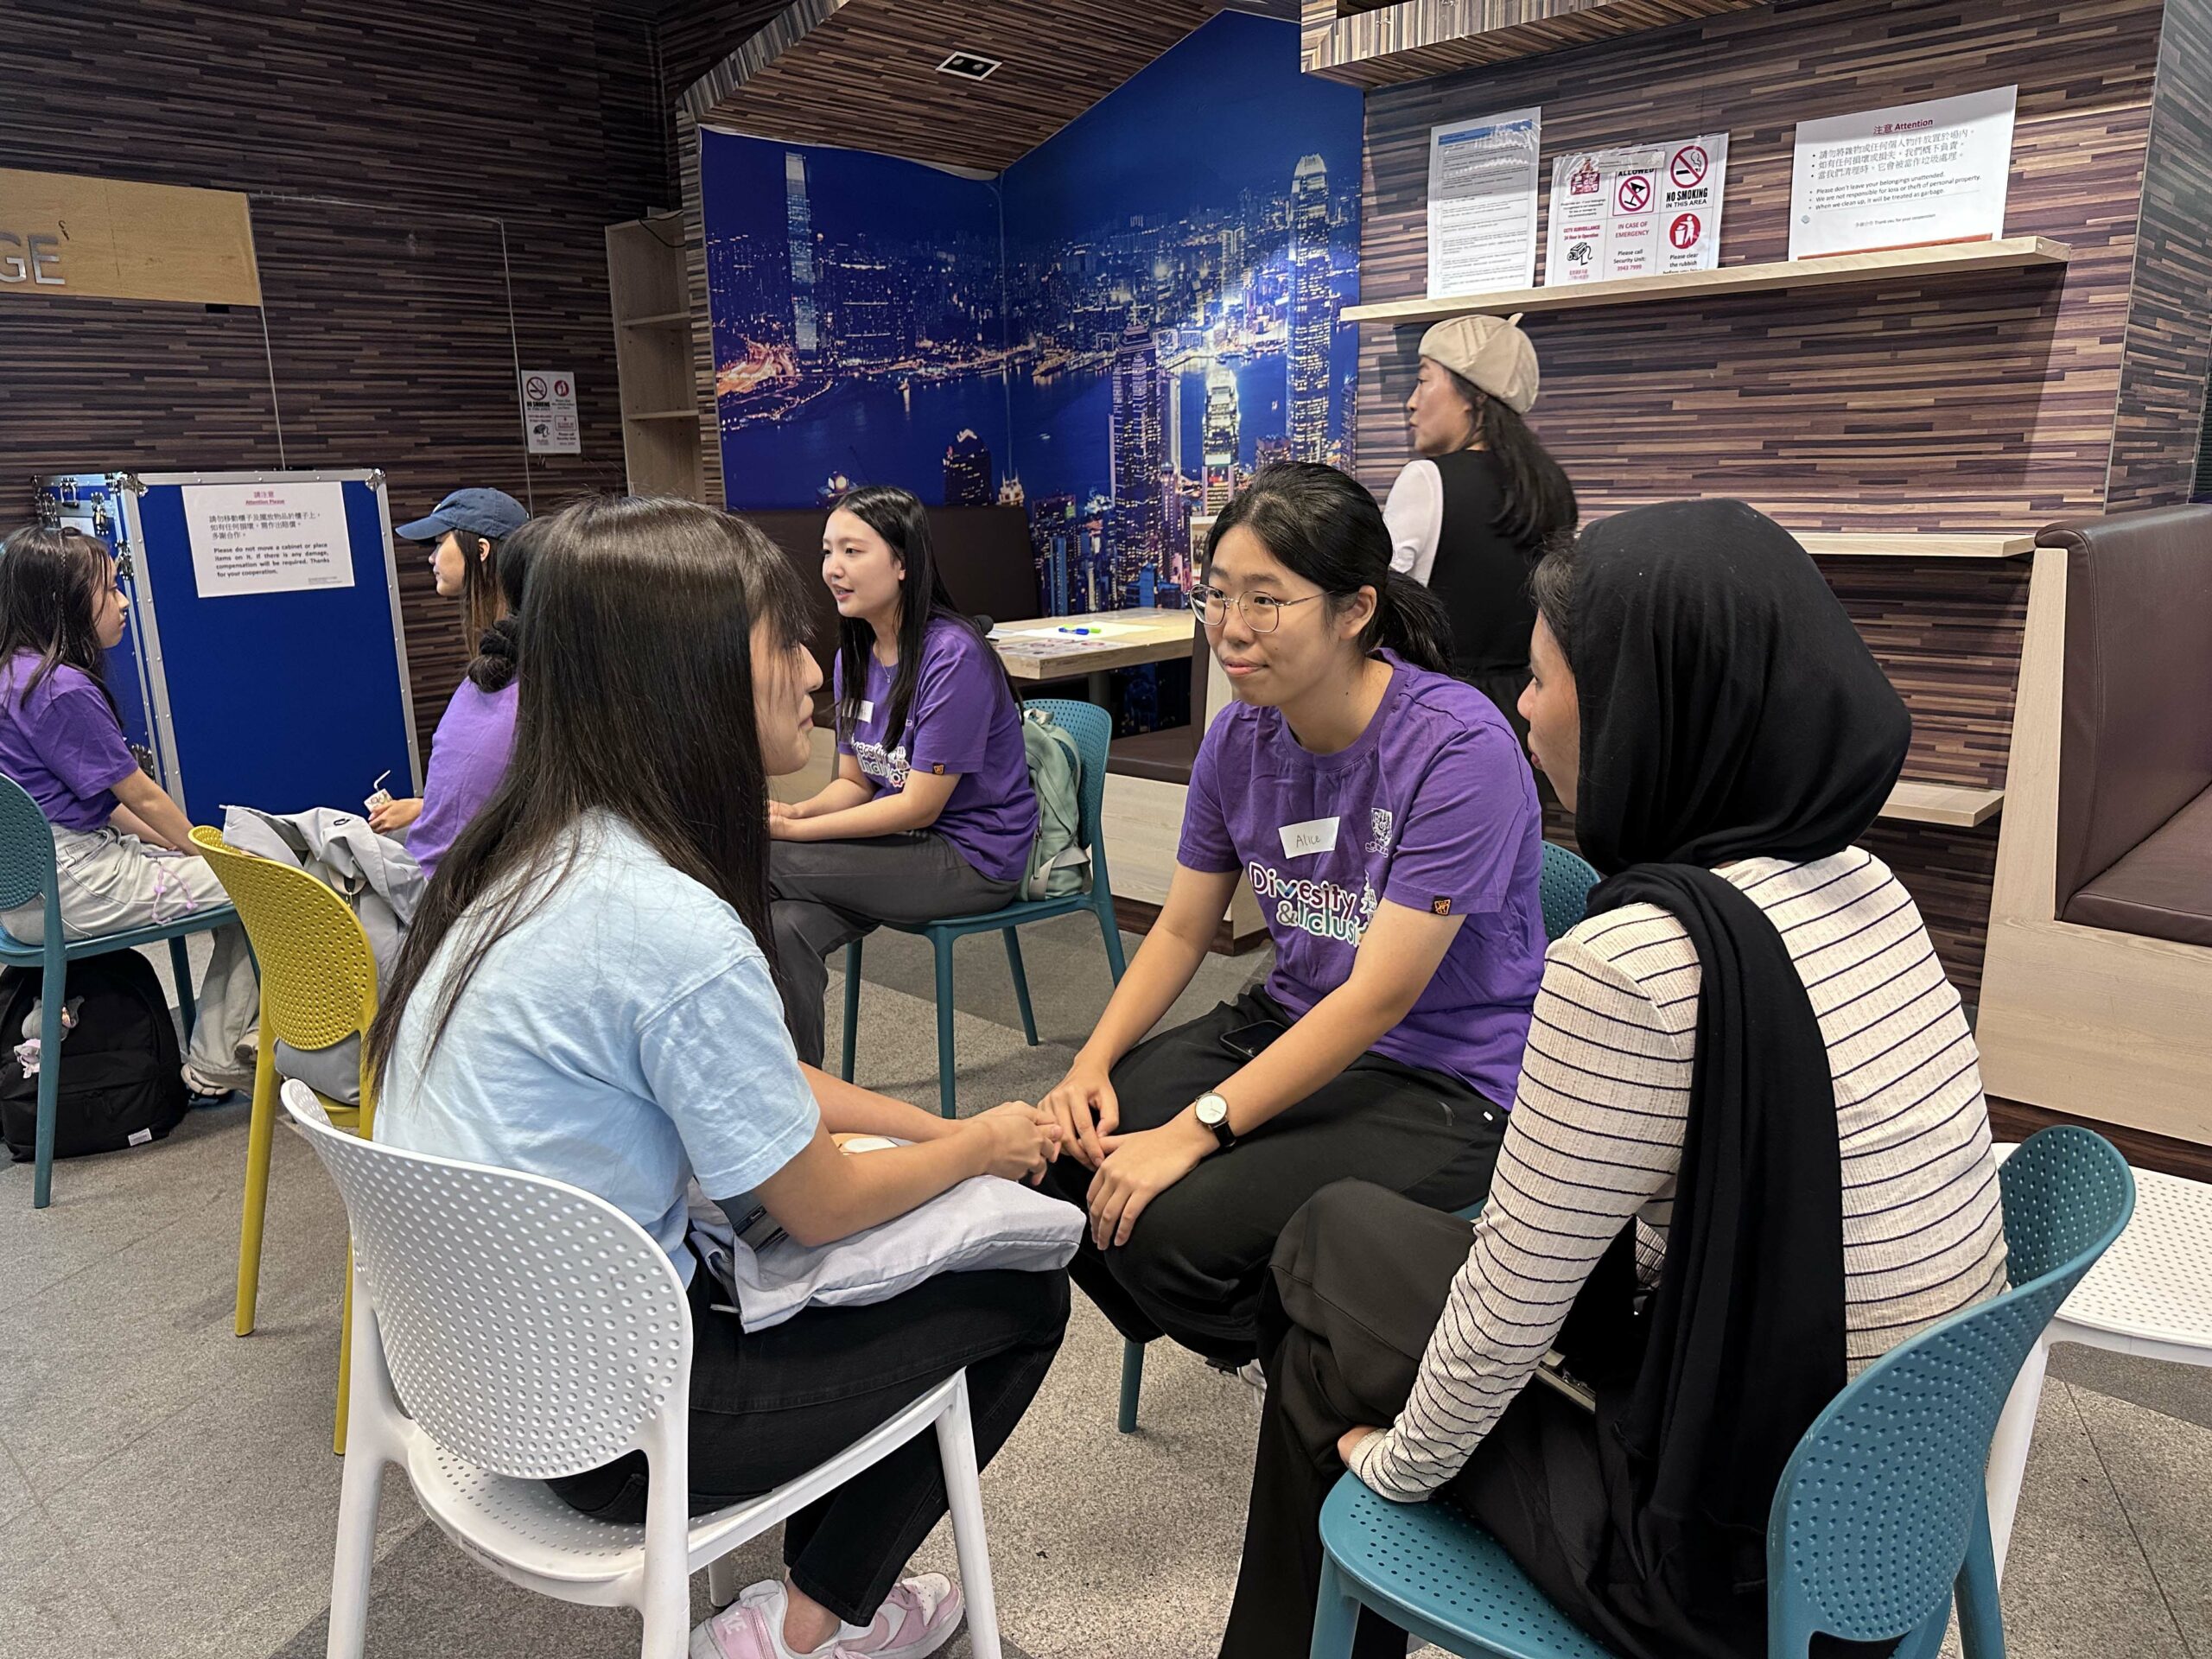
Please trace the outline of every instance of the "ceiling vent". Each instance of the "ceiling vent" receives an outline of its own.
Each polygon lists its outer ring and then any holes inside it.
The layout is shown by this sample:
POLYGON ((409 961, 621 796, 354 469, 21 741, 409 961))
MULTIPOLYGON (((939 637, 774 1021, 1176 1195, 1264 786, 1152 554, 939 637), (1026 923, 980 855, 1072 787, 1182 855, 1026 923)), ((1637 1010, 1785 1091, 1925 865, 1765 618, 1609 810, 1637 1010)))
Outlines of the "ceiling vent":
POLYGON ((1002 60, 976 52, 956 49, 938 66, 938 73, 975 82, 983 81, 1002 67, 1002 60))

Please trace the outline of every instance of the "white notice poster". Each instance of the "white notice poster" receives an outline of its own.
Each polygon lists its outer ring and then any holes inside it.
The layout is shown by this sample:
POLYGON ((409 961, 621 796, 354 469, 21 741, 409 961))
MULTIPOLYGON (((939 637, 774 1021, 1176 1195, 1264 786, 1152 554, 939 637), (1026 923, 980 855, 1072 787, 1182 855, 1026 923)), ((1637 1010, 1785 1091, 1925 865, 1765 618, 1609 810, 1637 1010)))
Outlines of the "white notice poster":
POLYGON ((1535 271, 1541 110, 1533 108, 1432 127, 1427 207, 1429 297, 1441 297, 1533 286, 1535 271))
POLYGON ((1548 287, 1717 267, 1729 135, 1723 131, 1675 143, 1567 154, 1554 162, 1545 281, 1548 287))
POLYGON ((336 481, 185 486, 181 493, 198 595, 204 598, 352 587, 354 581, 342 485, 336 481))
POLYGON ((573 376, 568 372, 546 370, 523 372, 521 385, 528 454, 581 454, 580 423, 573 376))
POLYGON ((1789 256, 1791 259, 1998 238, 2002 237, 2018 87, 2010 87, 1797 124, 1791 207, 1789 256))

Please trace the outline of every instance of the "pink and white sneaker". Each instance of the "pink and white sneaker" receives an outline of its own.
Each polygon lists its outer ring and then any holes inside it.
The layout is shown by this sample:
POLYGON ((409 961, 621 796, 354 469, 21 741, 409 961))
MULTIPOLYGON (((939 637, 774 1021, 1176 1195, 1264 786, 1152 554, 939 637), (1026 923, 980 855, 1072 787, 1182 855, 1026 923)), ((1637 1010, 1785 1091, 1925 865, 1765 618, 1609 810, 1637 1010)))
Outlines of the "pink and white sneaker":
POLYGON ((922 1659, 941 1649, 957 1631, 965 1610, 961 1589, 944 1575, 931 1572, 904 1580, 892 1588, 866 1631, 841 1638, 836 1650, 838 1659, 922 1659))
POLYGON ((938 1651, 957 1630, 965 1607, 959 1591, 944 1575, 927 1573, 902 1581, 893 1588, 868 1627, 846 1626, 817 1648, 800 1651, 787 1646, 783 1637, 787 1592, 782 1580, 766 1580, 747 1588, 729 1607, 692 1630, 689 1659, 922 1659, 938 1651))

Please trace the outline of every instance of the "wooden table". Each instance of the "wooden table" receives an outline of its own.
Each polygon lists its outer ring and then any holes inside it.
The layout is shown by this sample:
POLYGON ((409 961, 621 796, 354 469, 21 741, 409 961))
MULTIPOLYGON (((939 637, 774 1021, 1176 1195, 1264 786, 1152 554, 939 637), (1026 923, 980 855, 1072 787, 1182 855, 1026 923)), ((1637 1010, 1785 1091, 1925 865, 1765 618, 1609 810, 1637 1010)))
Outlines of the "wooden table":
POLYGON ((1188 658, 1198 620, 1191 610, 1147 607, 1001 623, 994 629, 991 640, 1009 676, 1018 681, 1039 682, 1086 675, 1088 700, 1104 707, 1109 703, 1109 674, 1116 669, 1188 658))

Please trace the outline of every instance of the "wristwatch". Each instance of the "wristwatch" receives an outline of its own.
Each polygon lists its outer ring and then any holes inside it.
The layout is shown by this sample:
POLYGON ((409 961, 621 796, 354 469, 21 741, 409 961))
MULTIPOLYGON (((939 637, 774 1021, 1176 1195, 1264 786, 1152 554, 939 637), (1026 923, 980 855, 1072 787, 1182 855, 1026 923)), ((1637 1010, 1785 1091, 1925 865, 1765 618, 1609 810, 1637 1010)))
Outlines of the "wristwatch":
POLYGON ((1199 1125, 1211 1132, 1222 1149, 1228 1149, 1236 1144, 1236 1136, 1230 1126, 1228 1104, 1219 1093, 1210 1091, 1199 1096, 1193 1105, 1194 1115, 1199 1125))

